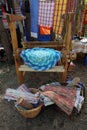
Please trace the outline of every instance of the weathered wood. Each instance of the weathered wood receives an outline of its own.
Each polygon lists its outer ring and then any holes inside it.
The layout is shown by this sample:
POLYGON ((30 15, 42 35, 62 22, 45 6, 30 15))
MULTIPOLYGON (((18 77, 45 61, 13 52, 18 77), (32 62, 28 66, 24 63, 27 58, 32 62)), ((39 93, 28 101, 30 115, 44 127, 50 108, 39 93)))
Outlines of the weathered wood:
POLYGON ((66 32, 64 40, 65 45, 68 53, 69 53, 70 49, 71 39, 71 34, 72 22, 74 17, 74 13, 72 12, 68 13, 67 12, 66 19, 66 26, 67 24, 66 28, 66 32))
POLYGON ((18 47, 18 43, 16 33, 16 28, 15 23, 11 22, 9 24, 11 35, 12 42, 13 52, 15 52, 16 51, 18 47))
POLYGON ((61 66, 56 66, 48 70, 43 71, 35 70, 26 65, 20 65, 19 70, 19 71, 23 71, 36 72, 64 72, 65 70, 63 65, 61 66))
MULTIPOLYGON (((66 32, 64 40, 65 45, 67 54, 66 55, 69 55, 70 51, 71 37, 71 36, 72 22, 74 17, 74 13, 72 12, 70 12, 65 15, 66 19, 66 32)), ((65 82, 67 74, 68 69, 67 71, 68 65, 68 57, 66 56, 65 69, 66 70, 62 73, 62 77, 61 78, 63 82, 65 82)))
POLYGON ((15 54, 18 48, 18 44, 16 30, 15 23, 14 22, 10 22, 9 24, 11 35, 12 42, 13 52, 14 58, 16 69, 17 76, 19 84, 22 84, 24 81, 24 77, 23 72, 19 72, 18 67, 19 69, 20 64, 21 63, 17 61, 17 56, 16 58, 15 54))
POLYGON ((11 22, 20 21, 26 19, 26 17, 25 16, 21 16, 12 14, 6 14, 8 22, 10 23, 11 22))
POLYGON ((42 47, 49 48, 53 48, 57 50, 61 50, 63 47, 63 43, 58 43, 58 41, 46 41, 48 42, 44 41, 46 42, 40 41, 34 41, 30 42, 32 41, 28 42, 24 42, 23 40, 22 44, 24 49, 36 47, 42 47))
MULTIPOLYGON (((15 20, 18 20, 18 18, 16 19, 16 17, 9 18, 10 24, 9 22, 11 34, 13 46, 15 62, 17 75, 19 83, 20 84, 22 84, 24 81, 24 77, 23 73, 27 71, 32 72, 60 72, 62 75, 61 79, 62 81, 60 82, 65 82, 67 73, 68 63, 68 59, 67 55, 68 55, 70 50, 71 36, 71 25, 72 21, 73 13, 68 13, 66 17, 67 22, 65 23, 67 23, 66 26, 67 30, 66 28, 66 33, 64 41, 64 43, 58 43, 58 41, 43 42, 39 41, 41 42, 38 41, 22 42, 23 48, 24 49, 36 47, 46 47, 56 49, 62 52, 63 52, 63 48, 65 47, 65 51, 64 55, 65 55, 61 60, 61 65, 60 63, 55 66, 55 67, 45 71, 38 71, 34 70, 23 64, 22 64, 21 60, 20 55, 21 50, 19 48, 19 52, 18 50, 18 46, 16 32, 14 22, 15 20), (18 53, 16 52, 18 51, 18 53), (64 46, 65 45, 67 46, 64 46)), ((21 20, 20 18, 19 20, 21 20)))

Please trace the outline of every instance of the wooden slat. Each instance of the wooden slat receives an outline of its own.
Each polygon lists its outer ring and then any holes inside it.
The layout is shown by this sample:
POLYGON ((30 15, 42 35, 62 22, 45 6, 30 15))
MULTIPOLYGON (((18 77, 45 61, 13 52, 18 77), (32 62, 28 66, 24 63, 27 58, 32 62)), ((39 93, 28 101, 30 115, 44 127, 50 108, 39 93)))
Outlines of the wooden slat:
POLYGON ((6 13, 8 14, 6 14, 7 20, 8 22, 12 22, 19 21, 26 19, 26 17, 22 15, 22 16, 11 14, 6 13))
POLYGON ((56 48, 57 50, 61 50, 63 48, 63 44, 61 43, 56 42, 58 41, 52 41, 48 42, 50 41, 47 42, 35 41, 34 41, 32 42, 22 42, 23 48, 27 49, 26 48, 40 47, 52 48, 56 48))
POLYGON ((47 44, 50 45, 48 44, 53 45, 59 45, 57 44, 61 45, 63 43, 56 41, 31 41, 29 42, 23 41, 23 43, 31 45, 37 44, 36 45, 44 44, 45 45, 47 44))
POLYGON ((24 71, 37 72, 64 72, 65 70, 64 71, 64 66, 63 65, 61 66, 56 66, 48 70, 44 71, 35 70, 31 68, 26 65, 20 65, 19 70, 20 71, 24 71))

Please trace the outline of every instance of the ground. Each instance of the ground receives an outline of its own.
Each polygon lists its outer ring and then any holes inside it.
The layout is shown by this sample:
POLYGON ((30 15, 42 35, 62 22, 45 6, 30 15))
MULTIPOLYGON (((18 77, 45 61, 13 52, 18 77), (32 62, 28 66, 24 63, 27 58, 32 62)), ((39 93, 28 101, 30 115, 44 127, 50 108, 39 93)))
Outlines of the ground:
MULTIPOLYGON (((85 101, 84 105, 80 113, 78 114, 74 114, 70 117, 60 110, 54 105, 53 106, 45 107, 37 117, 33 119, 27 119, 20 115, 16 108, 15 109, 14 104, 13 102, 9 102, 6 100, 1 100, 1 96, 4 94, 6 89, 10 87, 11 88, 16 88, 19 86, 17 80, 15 69, 15 65, 9 65, 6 63, 0 62, 0 130, 87 130, 87 101, 85 101)), ((42 85, 43 84, 50 83, 56 81, 58 81, 58 74, 46 73, 28 73, 26 77, 25 84, 26 84, 30 87, 38 87, 42 85)), ((82 82, 84 83, 86 87, 85 92, 86 90, 86 98, 87 96, 87 66, 84 66, 83 63, 83 58, 77 58, 76 62, 75 60, 76 67, 74 72, 70 74, 73 75, 75 77, 80 77, 81 81, 82 82)))

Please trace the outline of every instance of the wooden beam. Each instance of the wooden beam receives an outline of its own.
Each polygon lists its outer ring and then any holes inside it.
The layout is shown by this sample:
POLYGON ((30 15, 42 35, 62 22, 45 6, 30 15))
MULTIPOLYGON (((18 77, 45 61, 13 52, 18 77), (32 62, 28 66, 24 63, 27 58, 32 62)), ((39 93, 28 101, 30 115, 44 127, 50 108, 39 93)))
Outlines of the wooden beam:
POLYGON ((26 17, 22 15, 22 16, 11 14, 6 14, 7 20, 8 22, 12 22, 19 21, 26 19, 26 17))
POLYGON ((26 65, 20 65, 19 70, 19 71, 23 71, 36 72, 64 72, 65 70, 63 65, 59 66, 56 66, 48 70, 43 71, 35 70, 26 65))
POLYGON ((68 54, 70 50, 71 39, 71 35, 72 23, 74 16, 74 12, 70 12, 65 15, 66 23, 66 33, 64 39, 64 41, 67 51, 68 54))
POLYGON ((36 41, 24 42, 23 40, 22 44, 24 49, 36 47, 43 47, 50 48, 54 48, 58 50, 61 50, 63 47, 63 43, 58 43, 58 41, 50 41, 44 42, 40 41, 36 41))

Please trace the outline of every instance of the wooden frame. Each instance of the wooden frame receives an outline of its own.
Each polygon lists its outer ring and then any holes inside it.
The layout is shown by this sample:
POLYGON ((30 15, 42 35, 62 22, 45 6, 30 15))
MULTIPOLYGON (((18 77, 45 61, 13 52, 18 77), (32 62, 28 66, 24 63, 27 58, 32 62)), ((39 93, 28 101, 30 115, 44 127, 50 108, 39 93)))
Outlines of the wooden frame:
POLYGON ((58 41, 43 42, 37 41, 32 41, 31 43, 31 41, 27 43, 26 42, 22 42, 23 46, 23 48, 19 48, 18 49, 18 45, 16 33, 15 21, 24 20, 25 18, 26 17, 17 16, 12 14, 12 15, 7 14, 7 17, 9 24, 11 35, 13 50, 15 63, 17 76, 18 80, 19 85, 20 84, 24 83, 24 72, 28 71, 31 72, 39 72, 37 71, 32 69, 25 65, 24 64, 21 60, 20 55, 19 55, 22 50, 23 49, 31 48, 36 47, 45 47, 57 49, 57 50, 62 51, 63 55, 63 56, 60 63, 58 65, 51 69, 46 71, 38 71, 41 72, 56 72, 61 73, 61 82, 65 82, 67 73, 68 63, 68 57, 70 49, 71 37, 71 31, 72 21, 74 14, 75 13, 70 12, 65 15, 66 23, 66 32, 65 37, 63 43, 63 44, 58 43, 58 41))

